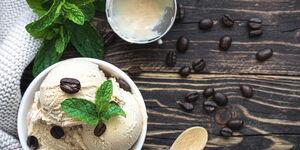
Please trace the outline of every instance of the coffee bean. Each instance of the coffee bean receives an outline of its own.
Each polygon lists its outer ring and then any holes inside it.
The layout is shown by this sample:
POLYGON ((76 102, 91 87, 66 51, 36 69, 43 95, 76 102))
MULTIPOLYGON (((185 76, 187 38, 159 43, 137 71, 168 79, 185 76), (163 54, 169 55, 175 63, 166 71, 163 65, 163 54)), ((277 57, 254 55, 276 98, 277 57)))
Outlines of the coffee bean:
POLYGON ((208 18, 204 19, 202 19, 199 23, 199 28, 202 30, 207 30, 212 28, 213 24, 213 20, 208 18))
POLYGON ((176 21, 178 22, 183 20, 185 15, 185 11, 184 7, 181 3, 177 3, 177 8, 176 21))
POLYGON ((253 18, 249 20, 248 23, 248 27, 251 29, 260 29, 262 25, 262 20, 259 18, 253 18))
POLYGON ((251 86, 245 85, 240 85, 240 89, 243 96, 247 98, 251 98, 253 95, 253 90, 251 86))
POLYGON ((208 87, 209 88, 205 88, 203 92, 203 96, 206 98, 208 98, 214 96, 215 92, 214 88, 208 87))
POLYGON ((227 127, 233 130, 240 130, 244 125, 244 121, 239 119, 231 119, 233 120, 229 120, 226 125, 227 125, 227 127))
POLYGON ((222 16, 222 21, 224 26, 227 27, 232 27, 234 24, 234 19, 228 14, 226 14, 222 16))
POLYGON ((142 74, 143 71, 141 67, 139 66, 131 66, 128 70, 128 74, 132 77, 136 77, 142 74))
POLYGON ((177 104, 184 110, 188 112, 191 112, 194 108, 194 106, 190 103, 179 101, 177 101, 177 104))
POLYGON ((218 106, 215 102, 210 100, 207 100, 203 102, 203 109, 208 112, 212 112, 216 110, 218 106))
POLYGON ((199 93, 197 92, 191 92, 185 95, 185 101, 188 102, 196 102, 199 98, 199 93))
POLYGON ((108 46, 112 44, 115 40, 116 38, 116 34, 112 31, 110 31, 108 32, 103 35, 104 45, 104 46, 108 46))
POLYGON ((227 104, 228 103, 228 99, 227 96, 221 93, 215 93, 213 99, 219 106, 223 106, 227 104))
POLYGON ((177 51, 181 53, 182 53, 186 52, 189 46, 189 39, 186 37, 182 36, 178 38, 177 45, 177 51))
POLYGON ((220 130, 220 135, 221 135, 225 137, 231 137, 233 135, 233 131, 229 128, 225 127, 220 130))
POLYGON ((198 73, 202 72, 204 69, 206 65, 206 63, 203 59, 199 59, 197 60, 192 63, 192 67, 195 72, 198 73))
POLYGON ((170 67, 174 67, 175 66, 177 61, 177 57, 176 52, 172 51, 171 51, 167 54, 166 59, 166 65, 170 67))
POLYGON ((264 61, 270 58, 270 56, 271 58, 273 54, 273 50, 271 49, 265 49, 258 51, 256 54, 256 59, 259 61, 264 61))
POLYGON ((221 37, 219 42, 219 46, 220 50, 227 51, 230 47, 232 43, 232 38, 230 36, 224 35, 226 36, 221 37))
POLYGON ((39 144, 38 139, 34 136, 28 136, 27 139, 27 145, 30 149, 35 150, 39 148, 39 144))
POLYGON ((106 130, 106 125, 104 123, 100 123, 95 127, 94 131, 94 135, 98 137, 100 137, 106 130))
POLYGON ((188 66, 184 66, 179 70, 179 74, 183 77, 188 77, 186 76, 190 75, 191 71, 191 68, 188 66))
POLYGON ((250 30, 249 35, 249 37, 254 37, 261 36, 263 33, 264 32, 260 29, 256 30, 250 30))
POLYGON ((124 80, 120 78, 117 78, 116 80, 119 84, 120 88, 124 89, 125 91, 132 92, 131 89, 131 88, 128 83, 124 80))
POLYGON ((81 88, 81 85, 79 80, 71 78, 64 78, 60 80, 60 86, 61 90, 65 92, 66 93, 70 94, 74 94, 78 92, 81 88))
POLYGON ((65 134, 63 128, 59 126, 53 126, 50 131, 50 132, 52 136, 53 137, 57 139, 58 139, 62 138, 65 134))

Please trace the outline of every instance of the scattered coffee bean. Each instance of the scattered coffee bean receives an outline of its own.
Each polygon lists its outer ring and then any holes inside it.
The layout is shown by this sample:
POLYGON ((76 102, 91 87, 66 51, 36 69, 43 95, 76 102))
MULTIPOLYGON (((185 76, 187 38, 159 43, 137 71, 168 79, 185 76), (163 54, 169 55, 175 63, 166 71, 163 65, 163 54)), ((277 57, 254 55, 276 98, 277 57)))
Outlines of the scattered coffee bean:
POLYGON ((186 52, 189 46, 189 39, 186 37, 183 36, 179 37, 179 38, 177 42, 177 50, 178 52, 182 53, 186 52))
POLYGON ((214 88, 210 87, 206 88, 205 88, 203 92, 203 96, 206 98, 208 98, 214 96, 215 92, 214 88))
POLYGON ((60 86, 61 90, 65 92, 66 93, 70 94, 74 94, 78 92, 81 88, 81 85, 79 80, 71 78, 64 78, 60 80, 60 86))
POLYGON ((139 66, 131 66, 128 70, 128 74, 132 77, 136 77, 142 74, 143 71, 141 67, 139 66))
POLYGON ((207 100, 203 102, 203 109, 208 112, 212 112, 215 111, 218 106, 215 102, 210 100, 207 100))
POLYGON ((27 139, 27 144, 30 149, 35 150, 39 148, 39 144, 38 139, 34 136, 28 136, 27 139))
POLYGON ((249 37, 254 37, 261 36, 263 33, 264 32, 260 29, 256 30, 253 30, 249 31, 249 37))
POLYGON ((255 29, 253 30, 260 29, 262 25, 262 20, 259 18, 253 18, 248 21, 248 27, 251 29, 255 29))
POLYGON ((221 93, 215 93, 213 99, 219 106, 223 106, 227 104, 228 103, 228 99, 227 96, 221 93))
POLYGON ((188 102, 196 102, 199 98, 199 93, 197 92, 191 92, 185 95, 185 101, 188 102))
POLYGON ((186 76, 190 75, 191 71, 191 68, 188 66, 184 66, 179 70, 179 74, 183 77, 188 77, 186 76))
POLYGON ((271 49, 265 49, 258 51, 256 54, 256 59, 259 61, 264 61, 270 58, 273 54, 273 50, 271 49))
POLYGON ((100 123, 95 127, 94 131, 94 135, 98 137, 100 137, 106 130, 106 125, 104 123, 100 123))
POLYGON ((182 4, 181 3, 177 3, 177 8, 176 21, 182 21, 184 18, 185 14, 185 10, 182 4))
POLYGON ((234 19, 228 14, 226 14, 222 16, 222 21, 224 26, 227 27, 232 27, 234 24, 234 19))
POLYGON ((221 135, 225 137, 231 137, 233 135, 233 131, 229 128, 225 127, 220 130, 220 135, 221 135))
POLYGON ((57 139, 58 139, 62 138, 65 134, 63 128, 59 126, 53 126, 50 131, 50 132, 52 136, 53 137, 57 139))
POLYGON ((108 46, 112 44, 115 40, 116 38, 116 34, 112 31, 110 31, 108 32, 103 35, 104 45, 104 46, 108 46))
POLYGON ((167 54, 166 59, 166 65, 170 67, 174 67, 175 66, 177 61, 177 57, 176 52, 172 51, 171 51, 167 54))
POLYGON ((199 28, 203 30, 207 30, 212 28, 213 24, 213 20, 208 18, 204 19, 202 19, 199 23, 199 28))
POLYGON ((220 50, 227 51, 230 47, 232 43, 232 38, 230 36, 224 35, 226 36, 221 37, 219 42, 219 46, 220 50))
POLYGON ((131 89, 131 88, 128 83, 124 80, 120 78, 117 78, 116 80, 119 84, 120 88, 124 89, 125 91, 132 92, 131 89))
POLYGON ((194 108, 194 106, 190 103, 179 101, 177 101, 177 104, 183 109, 188 112, 191 112, 194 108))
POLYGON ((253 95, 253 90, 251 86, 247 85, 240 85, 240 89, 243 96, 247 98, 251 98, 253 95))
POLYGON ((227 125, 227 127, 233 130, 240 130, 244 125, 244 121, 239 119, 231 119, 233 120, 229 120, 226 125, 227 125))
POLYGON ((195 72, 198 73, 202 72, 204 69, 206 65, 206 63, 203 59, 199 59, 197 60, 192 63, 192 67, 195 72))

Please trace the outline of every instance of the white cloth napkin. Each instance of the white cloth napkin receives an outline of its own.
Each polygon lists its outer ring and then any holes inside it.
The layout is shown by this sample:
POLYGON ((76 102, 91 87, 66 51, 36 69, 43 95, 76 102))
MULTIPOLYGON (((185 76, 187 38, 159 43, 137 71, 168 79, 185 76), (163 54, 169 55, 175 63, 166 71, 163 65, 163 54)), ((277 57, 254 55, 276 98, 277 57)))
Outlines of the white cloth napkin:
POLYGON ((27 4, 25 0, 1 0, 0 3, 0 150, 11 150, 22 149, 19 143, 17 136, 17 116, 19 105, 21 99, 20 86, 20 81, 22 73, 27 65, 31 62, 35 55, 37 51, 37 49, 40 45, 40 41, 32 38, 25 30, 25 26, 36 18, 36 17, 31 10, 27 4))

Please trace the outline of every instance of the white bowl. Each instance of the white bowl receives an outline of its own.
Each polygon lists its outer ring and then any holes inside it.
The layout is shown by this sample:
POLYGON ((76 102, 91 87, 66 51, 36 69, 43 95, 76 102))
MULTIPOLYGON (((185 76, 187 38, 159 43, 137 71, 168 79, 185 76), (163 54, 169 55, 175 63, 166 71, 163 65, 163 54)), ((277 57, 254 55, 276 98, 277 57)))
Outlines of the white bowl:
MULTIPOLYGON (((60 62, 49 67, 39 74, 31 83, 25 92, 21 101, 18 114, 18 131, 19 139, 24 150, 29 150, 29 147, 27 145, 27 139, 28 135, 27 126, 27 115, 33 103, 34 97, 35 92, 38 91, 42 82, 49 72, 60 63, 60 62)), ((141 111, 143 115, 143 126, 141 134, 139 138, 135 144, 132 148, 134 150, 138 150, 142 149, 143 144, 145 140, 147 129, 147 118, 146 108, 143 97, 142 96, 139 90, 133 81, 127 76, 128 75, 115 66, 109 63, 100 60, 88 58, 74 58, 72 59, 79 60, 83 60, 95 63, 100 65, 102 69, 115 76, 121 78, 127 82, 130 86, 132 90, 132 92, 136 95, 138 99, 138 103, 140 106, 141 111)))

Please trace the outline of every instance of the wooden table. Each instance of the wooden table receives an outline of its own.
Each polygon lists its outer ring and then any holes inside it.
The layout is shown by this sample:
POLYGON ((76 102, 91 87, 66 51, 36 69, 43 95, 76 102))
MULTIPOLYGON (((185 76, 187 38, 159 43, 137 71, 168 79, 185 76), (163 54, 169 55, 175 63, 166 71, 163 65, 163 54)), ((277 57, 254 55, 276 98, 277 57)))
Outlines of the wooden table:
MULTIPOLYGON (((185 17, 182 22, 176 23, 168 34, 163 38, 164 44, 160 46, 156 43, 141 45, 130 44, 118 38, 106 46, 106 56, 105 60, 119 67, 125 71, 132 65, 140 64, 144 72, 139 78, 133 78, 144 96, 149 117, 147 137, 143 149, 168 149, 176 137, 186 128, 194 126, 203 126, 209 131, 209 140, 205 149, 276 149, 280 150, 291 149, 300 149, 300 0, 182 0, 185 10, 185 17), (225 93, 229 98, 229 105, 218 109, 216 113, 210 114, 205 113, 202 108, 203 97, 195 106, 195 110, 191 113, 187 113, 181 110, 175 102, 181 100, 184 94, 190 91, 197 91, 202 92, 205 87, 214 87, 218 91, 225 93), (175 51, 177 38, 182 35, 187 37, 191 40, 189 50, 184 54, 178 54, 178 62, 176 67, 165 67, 165 57, 168 51, 175 51), (219 130, 229 118, 243 118, 247 124, 240 132, 235 132, 233 137, 227 139, 219 136, 219 130), (182 79, 177 73, 181 66, 188 65, 197 58, 204 58, 207 63, 206 71, 202 74, 194 74, 182 79), (262 18, 264 33, 260 38, 248 38, 247 20, 254 17, 262 18), (259 49, 272 48, 274 52, 274 56, 266 62, 257 62, 254 55, 259 49), (234 45, 226 52, 218 50, 218 41, 221 36, 226 34, 232 36, 234 45), (202 31, 198 29, 198 21, 206 17, 214 19, 216 25, 209 31, 202 31), (250 85, 255 89, 255 96, 249 99, 242 97, 239 88, 240 83, 250 85), (233 28, 225 28, 221 26, 219 19, 224 14, 229 14, 235 18, 236 22, 233 28)), ((99 17, 95 18, 94 24, 103 33, 110 31, 109 27, 102 14, 98 14, 99 17)), ((22 90, 24 91, 32 79, 31 72, 31 65, 25 71, 22 81, 22 90)), ((80 56, 70 47, 63 57, 64 59, 80 56)))

